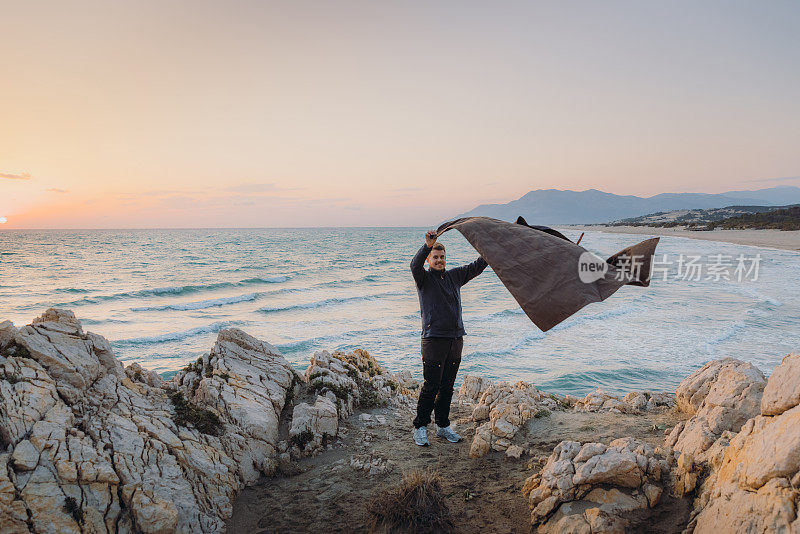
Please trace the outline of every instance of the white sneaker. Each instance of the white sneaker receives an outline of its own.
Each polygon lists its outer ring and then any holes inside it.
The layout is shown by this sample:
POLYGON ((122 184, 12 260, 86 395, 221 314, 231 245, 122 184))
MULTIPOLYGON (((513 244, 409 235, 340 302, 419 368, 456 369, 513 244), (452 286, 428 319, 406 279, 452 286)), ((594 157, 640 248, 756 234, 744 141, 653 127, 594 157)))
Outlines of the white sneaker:
POLYGON ((414 430, 413 437, 416 445, 421 446, 429 446, 430 444, 428 440, 427 433, 427 428, 423 426, 418 428, 414 430))
POLYGON ((462 441, 462 437, 453 430, 451 426, 442 428, 438 428, 437 432, 437 436, 443 438, 447 439, 450 443, 457 443, 462 441))

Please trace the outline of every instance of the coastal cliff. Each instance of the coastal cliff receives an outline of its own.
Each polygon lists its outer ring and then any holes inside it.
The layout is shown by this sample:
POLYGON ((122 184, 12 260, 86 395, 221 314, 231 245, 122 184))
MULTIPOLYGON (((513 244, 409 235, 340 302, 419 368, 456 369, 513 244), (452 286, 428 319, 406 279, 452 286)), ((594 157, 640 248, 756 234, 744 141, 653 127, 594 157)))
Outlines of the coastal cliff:
POLYGON ((465 444, 435 443, 423 450, 410 443, 410 424, 418 385, 407 372, 391 374, 365 351, 314 354, 305 373, 299 373, 270 345, 236 329, 222 330, 210 351, 167 381, 136 364, 122 366, 104 337, 86 331, 71 311, 50 309, 24 327, 0 321, 0 532, 244 532, 365 531, 376 525, 365 503, 413 469, 438 470, 458 531, 619 532, 645 530, 657 532, 800 532, 798 505, 800 477, 800 356, 789 355, 767 380, 758 368, 734 358, 712 361, 679 384, 676 394, 640 391, 620 398, 597 390, 583 398, 548 394, 527 383, 494 382, 467 374, 453 403, 453 418, 465 444))

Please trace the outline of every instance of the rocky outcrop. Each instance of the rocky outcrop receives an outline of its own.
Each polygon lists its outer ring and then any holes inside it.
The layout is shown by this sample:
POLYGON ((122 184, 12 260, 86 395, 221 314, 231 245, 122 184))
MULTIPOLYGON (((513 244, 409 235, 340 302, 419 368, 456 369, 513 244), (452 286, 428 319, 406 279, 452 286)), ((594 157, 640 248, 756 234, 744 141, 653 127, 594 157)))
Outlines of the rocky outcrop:
POLYGON ((730 444, 722 452, 722 458, 710 464, 711 473, 695 503, 695 517, 690 525, 697 534, 724 532, 800 532, 800 441, 800 355, 788 355, 773 373, 766 386, 761 402, 761 414, 747 421, 739 433, 730 439, 730 444))
POLYGON ((764 390, 761 401, 761 415, 768 416, 777 416, 800 404, 800 354, 790 354, 785 357, 782 362, 772 373, 764 390))
POLYGON ((304 402, 295 406, 293 410, 292 422, 289 435, 291 441, 299 451, 310 453, 320 448, 330 439, 335 437, 338 432, 338 424, 339 420, 336 406, 330 398, 321 395, 317 397, 313 405, 304 402))
POLYGON ((639 413, 672 408, 675 404, 675 399, 673 395, 663 392, 635 391, 627 394, 621 398, 607 393, 599 389, 597 391, 589 393, 582 399, 570 396, 566 396, 566 401, 572 405, 574 410, 578 412, 602 412, 635 414, 639 413))
POLYGON ((746 421, 758 414, 766 382, 763 373, 751 364, 731 358, 710 362, 681 382, 676 391, 677 407, 692 416, 687 421, 679 423, 666 438, 666 445, 680 452, 691 456, 694 462, 705 462, 713 455, 718 455, 734 433, 738 432, 746 421), (722 440, 716 447, 712 447, 718 440, 722 440))
POLYGON ((267 345, 236 329, 222 331, 211 353, 190 370, 180 372, 168 390, 161 379, 135 365, 124 370, 104 338, 84 331, 72 312, 51 309, 27 326, 18 329, 10 339, 5 325, 0 360, 2 370, 0 412, 1 438, 10 453, 0 457, 0 504, 0 531, 117 532, 219 532, 231 511, 232 501, 243 485, 254 481, 260 473, 272 473, 278 433, 278 420, 289 389, 300 379, 286 361, 267 345))
POLYGON ((474 405, 471 420, 478 425, 470 449, 470 456, 474 458, 485 456, 490 450, 507 451, 509 457, 519 458, 524 450, 517 445, 513 445, 513 440, 517 433, 531 418, 546 417, 556 410, 572 409, 577 412, 642 413, 646 411, 666 410, 675 405, 674 396, 668 393, 632 392, 621 398, 598 390, 590 393, 582 399, 568 395, 567 397, 542 392, 530 383, 518 382, 513 384, 506 382, 495 383, 486 378, 467 374, 463 380, 459 393, 460 399, 474 405))
MULTIPOLYGON (((469 376, 465 377, 459 392, 460 396, 469 401, 479 401, 473 410, 471 419, 478 424, 470 449, 469 456, 475 458, 483 456, 491 450, 505 451, 512 445, 512 441, 516 434, 530 418, 549 414, 553 410, 559 408, 559 400, 557 396, 544 394, 531 384, 520 381, 514 384, 503 382, 495 384, 483 378, 469 376)), ((516 449, 510 455, 518 457, 516 449)))
POLYGON ((9 321, 0 322, 0 444, 4 452, 0 453, 0 532, 220 532, 232 510, 232 501, 241 489, 263 474, 272 474, 291 446, 297 454, 316 451, 337 434, 338 421, 360 404, 382 404, 402 391, 411 378, 394 379, 365 351, 342 354, 317 353, 307 373, 313 379, 310 386, 272 346, 234 328, 221 331, 211 351, 166 381, 135 363, 124 369, 105 338, 85 331, 72 312, 51 308, 29 325, 17 329, 9 321), (314 401, 289 404, 307 392, 314 401))
POLYGON ((529 501, 532 525, 541 533, 580 532, 592 533, 605 532, 625 532, 632 513, 657 506, 664 490, 663 478, 670 469, 662 451, 657 451, 650 445, 628 438, 621 438, 608 444, 565 441, 556 446, 543 469, 526 480, 522 491, 529 501))
POLYGON ((370 408, 386 405, 390 402, 401 403, 408 402, 410 392, 407 387, 415 384, 408 371, 394 375, 381 366, 367 351, 357 349, 350 353, 321 351, 314 354, 306 371, 307 390, 314 402, 300 402, 294 408, 290 436, 291 456, 297 457, 318 453, 329 439, 336 437, 338 430, 338 421, 352 415, 356 408, 370 408))

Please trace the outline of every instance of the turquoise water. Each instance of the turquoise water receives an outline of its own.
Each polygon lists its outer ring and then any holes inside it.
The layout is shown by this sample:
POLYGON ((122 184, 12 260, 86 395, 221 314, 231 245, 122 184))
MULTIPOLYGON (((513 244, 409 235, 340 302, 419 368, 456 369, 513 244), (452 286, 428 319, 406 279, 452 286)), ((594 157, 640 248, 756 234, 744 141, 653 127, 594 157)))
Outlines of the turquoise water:
MULTIPOLYGON (((365 348, 392 371, 407 369, 421 379, 418 301, 408 265, 422 241, 422 228, 326 228, 322 229, 243 229, 47 231, 13 230, 0 232, 0 317, 25 325, 51 305, 73 310, 87 329, 110 338, 118 358, 169 374, 209 350, 220 329, 234 325, 276 346, 300 370, 314 351, 365 348)), ((605 302, 592 304, 545 334, 530 322, 490 268, 462 289, 466 334, 460 375, 477 373, 497 379, 530 381, 550 391, 583 395, 599 386, 615 393, 637 389, 672 390, 681 379, 710 359, 732 356, 752 362, 768 374, 787 353, 800 350, 800 253, 670 237, 662 237, 658 253, 667 255, 670 270, 666 282, 659 275, 650 288, 624 287, 605 302), (685 280, 674 277, 680 254, 706 257, 712 254, 761 256, 757 280, 685 280)), ((604 257, 647 237, 587 232, 581 245, 604 257)), ((448 248, 448 268, 475 260, 477 254, 455 230, 441 238, 448 248)), ((563 231, 574 240, 577 232, 563 231)))

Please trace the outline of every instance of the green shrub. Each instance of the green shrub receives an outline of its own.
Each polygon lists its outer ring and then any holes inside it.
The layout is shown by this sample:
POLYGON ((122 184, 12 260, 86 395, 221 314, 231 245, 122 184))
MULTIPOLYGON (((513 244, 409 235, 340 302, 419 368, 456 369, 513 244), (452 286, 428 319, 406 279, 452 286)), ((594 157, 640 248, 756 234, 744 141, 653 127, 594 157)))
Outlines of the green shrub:
POLYGON ((3 355, 7 357, 23 358, 27 358, 31 359, 32 357, 29 351, 25 346, 12 342, 4 351, 3 355))
POLYGON ((312 431, 308 430, 304 430, 304 431, 291 437, 290 442, 297 447, 302 450, 306 447, 306 445, 314 439, 314 435, 312 431))
POLYGON ((20 380, 14 375, 7 374, 2 377, 2 378, 11 384, 16 384, 20 380))
POLYGON ((173 420, 177 426, 185 426, 192 425, 201 433, 218 436, 223 429, 223 425, 217 414, 210 410, 198 407, 185 399, 182 393, 175 391, 170 396, 175 412, 173 420))
POLYGON ((313 394, 324 394, 325 391, 330 391, 339 399, 346 401, 349 397, 349 391, 343 386, 324 382, 320 379, 317 379, 309 384, 308 391, 313 394))
POLYGON ((63 511, 71 516, 78 524, 83 525, 84 521, 83 513, 84 513, 81 507, 73 497, 66 497, 63 506, 63 511))

